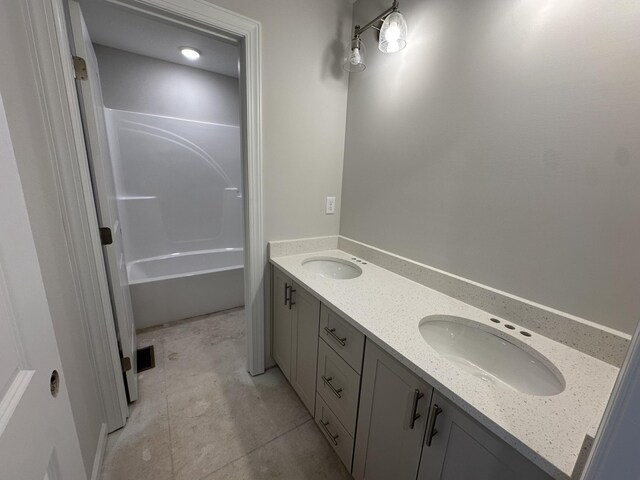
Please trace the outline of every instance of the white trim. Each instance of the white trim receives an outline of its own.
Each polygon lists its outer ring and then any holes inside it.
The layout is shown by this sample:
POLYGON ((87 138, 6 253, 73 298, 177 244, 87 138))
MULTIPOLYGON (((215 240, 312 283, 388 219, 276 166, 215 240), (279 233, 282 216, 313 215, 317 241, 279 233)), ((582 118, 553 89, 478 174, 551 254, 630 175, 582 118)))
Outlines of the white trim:
POLYGON ((30 28, 32 59, 38 78, 38 94, 43 104, 44 120, 48 128, 48 137, 56 180, 56 188, 61 209, 63 226, 66 234, 69 259, 73 267, 73 280, 80 304, 83 310, 83 323, 77 327, 83 330, 91 355, 92 370, 97 381, 98 395, 101 401, 101 407, 109 429, 114 430, 124 425, 128 412, 124 387, 120 371, 120 362, 113 320, 111 316, 106 277, 98 233, 96 211, 93 199, 71 62, 71 54, 62 0, 29 0, 26 4, 29 14, 27 20, 30 28))
POLYGON ((108 2, 130 8, 193 29, 215 34, 240 44, 242 107, 242 121, 245 221, 245 306, 247 349, 247 368, 250 374, 255 375, 263 373, 265 369, 265 312, 264 277, 267 266, 263 230, 262 154, 261 71, 261 23, 203 0, 107 0, 108 2))
POLYGON ((91 480, 99 480, 107 444, 107 424, 103 423, 101 427, 100 436, 97 447, 92 470, 91 480))

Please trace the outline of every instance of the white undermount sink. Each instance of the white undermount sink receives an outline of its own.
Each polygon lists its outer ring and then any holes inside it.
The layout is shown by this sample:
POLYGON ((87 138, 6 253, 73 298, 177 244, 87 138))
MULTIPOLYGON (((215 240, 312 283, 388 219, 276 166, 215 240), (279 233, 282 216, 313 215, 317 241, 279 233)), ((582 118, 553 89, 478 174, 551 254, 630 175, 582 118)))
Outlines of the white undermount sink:
POLYGON ((515 390, 526 394, 542 396, 551 396, 561 393, 565 388, 566 384, 560 371, 549 361, 530 347, 514 338, 508 340, 498 335, 498 331, 488 326, 459 317, 444 315, 431 315, 420 320, 419 329, 425 341, 442 356, 462 370, 476 377, 500 387, 515 390))
POLYGON ((362 275, 362 269, 352 262, 338 258, 330 257, 311 257, 303 261, 302 264, 304 268, 326 278, 339 279, 352 279, 362 275))

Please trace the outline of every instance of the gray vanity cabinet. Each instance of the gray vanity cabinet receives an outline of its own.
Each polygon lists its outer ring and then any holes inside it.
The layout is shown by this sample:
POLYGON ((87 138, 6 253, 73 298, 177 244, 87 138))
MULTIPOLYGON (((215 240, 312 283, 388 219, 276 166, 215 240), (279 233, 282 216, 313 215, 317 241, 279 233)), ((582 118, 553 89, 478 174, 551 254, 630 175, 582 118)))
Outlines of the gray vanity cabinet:
POLYGON ((356 480, 551 480, 548 475, 442 395, 334 312, 277 268, 272 268, 272 356, 316 421, 320 430, 356 480))
POLYGON ((464 480, 468 479, 481 480, 547 480, 551 478, 510 446, 487 430, 438 392, 434 392, 431 408, 434 420, 426 433, 418 477, 418 480, 464 480))
POLYGON ((272 313, 272 356, 307 408, 313 414, 315 410, 317 358, 318 346, 318 334, 320 319, 320 302, 307 291, 293 282, 290 278, 277 268, 273 268, 272 313))
POLYGON ((417 476, 433 388, 427 384, 375 344, 367 339, 364 359, 352 474, 356 480, 415 480, 417 476))
POLYGON ((292 339, 292 319, 293 317, 292 308, 289 304, 290 289, 294 287, 292 280, 277 268, 273 268, 272 283, 272 355, 274 359, 287 379, 291 381, 291 361, 292 339))

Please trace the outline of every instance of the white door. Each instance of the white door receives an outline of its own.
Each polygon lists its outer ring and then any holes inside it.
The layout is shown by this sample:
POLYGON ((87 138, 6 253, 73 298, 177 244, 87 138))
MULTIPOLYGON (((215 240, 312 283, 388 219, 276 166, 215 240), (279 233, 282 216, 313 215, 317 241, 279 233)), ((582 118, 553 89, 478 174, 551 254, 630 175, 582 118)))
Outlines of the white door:
POLYGON ((58 350, 36 253, 2 101, 0 96, 0 380, 0 479, 5 480, 78 480, 86 478, 58 350))
POLYGON ((78 2, 74 0, 69 0, 70 20, 75 54, 85 60, 88 76, 87 80, 78 80, 79 98, 82 110, 83 123, 95 198, 100 225, 110 229, 113 243, 103 247, 113 309, 122 356, 131 362, 131 368, 126 371, 126 377, 129 400, 134 402, 138 397, 136 355, 136 337, 122 239, 121 225, 119 220, 115 184, 109 149, 103 102, 96 56, 78 2))

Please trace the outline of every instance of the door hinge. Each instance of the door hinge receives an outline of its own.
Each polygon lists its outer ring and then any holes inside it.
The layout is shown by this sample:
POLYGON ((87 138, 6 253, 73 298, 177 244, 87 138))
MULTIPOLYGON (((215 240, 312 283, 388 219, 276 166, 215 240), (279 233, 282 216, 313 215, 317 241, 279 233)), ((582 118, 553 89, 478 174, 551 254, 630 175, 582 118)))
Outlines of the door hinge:
POLYGON ((88 73, 86 64, 85 60, 81 57, 77 56, 73 56, 74 78, 81 80, 88 80, 88 73))
POLYGON ((130 357, 125 357, 121 358, 121 363, 122 371, 125 372, 131 370, 132 366, 130 357))
POLYGON ((99 228, 101 244, 104 246, 105 245, 110 245, 113 243, 113 239, 111 229, 108 227, 101 227, 99 228))

